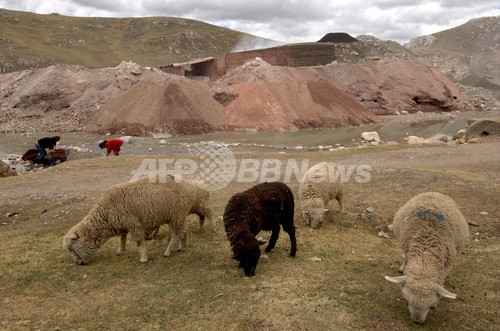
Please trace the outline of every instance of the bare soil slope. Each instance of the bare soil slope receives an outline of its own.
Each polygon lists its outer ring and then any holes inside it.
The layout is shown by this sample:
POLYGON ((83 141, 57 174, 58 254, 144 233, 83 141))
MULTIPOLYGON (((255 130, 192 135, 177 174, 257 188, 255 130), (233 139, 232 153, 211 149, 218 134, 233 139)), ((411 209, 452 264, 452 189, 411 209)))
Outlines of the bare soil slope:
POLYGON ((100 110, 84 128, 85 131, 96 132, 126 133, 133 135, 146 135, 150 132, 167 132, 171 134, 201 134, 209 132, 225 130, 226 122, 222 105, 212 98, 209 90, 206 84, 194 81, 173 83, 165 81, 161 82, 142 81, 109 102, 100 110))
POLYGON ((403 59, 388 59, 384 60, 368 62, 363 65, 347 63, 317 67, 317 71, 326 77, 329 81, 364 105, 376 114, 383 115, 393 114, 404 111, 414 113, 418 111, 427 112, 448 112, 462 108, 467 101, 467 96, 449 79, 436 69, 425 64, 403 59))
POLYGON ((225 109, 229 128, 236 129, 280 130, 290 130, 308 128, 323 128, 357 126, 364 124, 375 123, 379 121, 377 117, 365 107, 327 81, 321 80, 319 81, 304 81, 285 83, 261 83, 239 84, 234 91, 238 96, 235 101, 229 104, 225 109))
POLYGON ((276 130, 292 130, 302 128, 324 128, 365 124, 379 122, 375 114, 389 115, 404 111, 411 113, 419 111, 439 112, 465 108, 466 97, 451 81, 432 67, 409 60, 395 59, 375 61, 359 64, 342 63, 316 67, 293 68, 273 66, 257 58, 228 72, 217 81, 208 84, 190 80, 182 76, 168 74, 153 68, 142 67, 132 62, 124 62, 115 68, 93 69, 64 65, 0 75, 0 130, 5 132, 68 131, 116 132, 130 135, 154 132, 167 132, 173 134, 195 134, 223 130, 227 127, 231 129, 276 130))

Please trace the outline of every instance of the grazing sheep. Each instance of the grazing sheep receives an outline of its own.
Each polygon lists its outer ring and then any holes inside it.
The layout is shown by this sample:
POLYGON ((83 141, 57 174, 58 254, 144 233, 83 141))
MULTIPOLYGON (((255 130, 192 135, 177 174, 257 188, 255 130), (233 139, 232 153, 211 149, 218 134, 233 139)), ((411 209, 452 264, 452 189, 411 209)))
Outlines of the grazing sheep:
POLYGON ((78 264, 84 264, 110 237, 121 235, 120 246, 116 254, 122 255, 126 247, 126 239, 128 232, 137 243, 141 263, 146 263, 148 260, 146 247, 143 243, 160 225, 169 223, 171 230, 171 239, 163 256, 169 256, 172 250, 184 250, 187 245, 186 215, 193 213, 197 214, 202 218, 212 218, 212 212, 208 205, 209 192, 186 182, 175 185, 165 185, 145 183, 128 183, 115 186, 105 193, 85 218, 68 231, 63 240, 63 248, 72 255, 78 264))
MULTIPOLYGON (((199 180, 195 180, 183 179, 179 180, 175 177, 171 175, 158 175, 151 176, 147 175, 139 178, 131 182, 136 183, 151 183, 167 185, 172 185, 174 184, 179 185, 183 185, 183 183, 188 183, 186 184, 198 187, 207 193, 208 197, 210 197, 210 192, 206 184, 199 180)), ((216 221, 214 217, 211 217, 210 222, 211 229, 214 233, 216 230, 216 221)), ((205 222, 205 217, 199 217, 199 223, 198 228, 200 231, 203 227, 205 222)), ((159 227, 150 234, 150 238, 159 232, 159 227)))
POLYGON ((336 164, 332 162, 322 162, 313 166, 306 172, 299 185, 299 199, 303 215, 307 224, 316 229, 323 221, 325 209, 329 201, 336 199, 339 204, 341 213, 344 211, 343 196, 343 186, 341 177, 336 164))
POLYGON ((404 298, 408 301, 411 318, 414 323, 422 324, 425 320, 430 308, 436 307, 440 297, 455 299, 456 295, 448 291, 443 287, 444 281, 451 269, 458 252, 464 248, 469 240, 469 234, 468 225, 457 204, 448 196, 434 192, 428 192, 416 196, 411 199, 394 215, 393 230, 401 245, 404 252, 404 262, 399 272, 404 272, 405 276, 395 277, 386 276, 385 279, 394 283, 400 284, 404 298))
POLYGON ((259 248, 260 244, 255 237, 261 230, 272 231, 269 243, 265 250, 267 252, 271 251, 274 247, 279 236, 280 228, 280 223, 286 233, 290 234, 291 248, 290 256, 294 257, 296 253, 296 242, 294 220, 294 200, 292 192, 288 186, 280 182, 274 182, 272 183, 265 183, 256 185, 246 191, 233 195, 227 205, 223 216, 226 233, 232 247, 234 259, 238 260, 246 275, 251 277, 254 273, 261 253, 259 248))

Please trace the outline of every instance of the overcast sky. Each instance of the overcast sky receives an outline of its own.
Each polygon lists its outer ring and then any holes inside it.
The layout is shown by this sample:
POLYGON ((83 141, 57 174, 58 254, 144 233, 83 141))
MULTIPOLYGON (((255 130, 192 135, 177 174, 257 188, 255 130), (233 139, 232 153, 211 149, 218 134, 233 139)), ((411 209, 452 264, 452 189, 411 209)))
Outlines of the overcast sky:
POLYGON ((355 37, 362 34, 371 34, 380 39, 393 40, 404 43, 415 37, 445 30, 465 23, 472 18, 500 15, 500 0, 372 0, 361 0, 338 1, 330 0, 309 0, 305 1, 293 0, 173 0, 0 0, 0 8, 44 14, 57 13, 63 15, 83 17, 136 17, 157 16, 180 17, 194 19, 262 37, 289 43, 298 42, 317 41, 328 32, 345 32, 355 37))

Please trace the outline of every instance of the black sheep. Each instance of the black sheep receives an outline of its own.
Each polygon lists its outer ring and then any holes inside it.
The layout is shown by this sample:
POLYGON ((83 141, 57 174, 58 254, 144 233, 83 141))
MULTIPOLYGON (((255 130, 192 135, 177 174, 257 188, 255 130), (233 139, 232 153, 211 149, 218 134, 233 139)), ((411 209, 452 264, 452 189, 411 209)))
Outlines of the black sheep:
POLYGON ((224 216, 224 222, 226 233, 231 244, 233 252, 233 258, 241 262, 239 266, 243 268, 246 275, 251 277, 254 273, 261 253, 259 248, 260 244, 255 237, 261 230, 272 231, 269 243, 265 250, 267 252, 271 251, 274 247, 279 236, 280 228, 280 223, 286 233, 290 234, 291 248, 290 256, 294 257, 297 249, 296 242, 294 220, 294 200, 293 195, 289 187, 283 183, 279 182, 258 184, 243 192, 235 194, 229 201, 225 209, 224 216))

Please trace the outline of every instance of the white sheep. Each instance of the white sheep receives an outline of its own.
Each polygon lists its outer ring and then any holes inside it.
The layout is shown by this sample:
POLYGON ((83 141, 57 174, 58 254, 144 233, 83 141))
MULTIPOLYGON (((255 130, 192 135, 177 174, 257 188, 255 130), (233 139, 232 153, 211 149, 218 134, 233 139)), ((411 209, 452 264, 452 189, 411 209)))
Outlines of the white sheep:
POLYGON ((208 204, 210 194, 208 190, 203 189, 186 181, 173 185, 166 185, 146 183, 128 183, 115 186, 105 193, 85 218, 68 231, 63 240, 63 248, 72 255, 78 264, 85 264, 105 242, 114 236, 121 235, 120 246, 116 254, 121 255, 125 251, 127 234, 130 234, 132 239, 136 241, 140 255, 140 263, 148 262, 147 251, 143 241, 149 237, 153 231, 163 224, 169 224, 171 231, 171 239, 163 256, 170 256, 172 250, 185 250, 187 243, 186 216, 190 214, 198 214, 201 219, 213 219, 213 214, 208 204))
POLYGON ((394 232, 400 243, 404 252, 404 262, 399 272, 404 272, 404 276, 396 277, 385 276, 385 280, 401 285, 403 297, 408 301, 411 318, 414 323, 422 324, 425 320, 430 308, 436 307, 440 297, 455 299, 457 294, 450 293, 443 287, 445 279, 451 269, 458 252, 464 248, 469 241, 469 235, 468 224, 455 201, 445 195, 434 192, 428 192, 416 196, 409 200, 394 216, 393 227, 394 232))
MULTIPOLYGON (((209 192, 207 185, 201 181, 175 177, 171 175, 165 174, 154 174, 140 177, 130 182, 133 183, 151 183, 167 185, 172 185, 176 184, 183 185, 182 183, 187 183, 187 185, 192 185, 198 187, 204 191, 209 192)), ((198 229, 200 230, 204 227, 205 218, 200 216, 198 229)), ((212 217, 210 226, 212 231, 215 232, 216 228, 215 218, 212 217)), ((159 231, 159 227, 150 234, 150 239, 159 231)))
POLYGON ((336 199, 339 204, 341 212, 344 212, 343 193, 343 185, 340 173, 336 164, 332 162, 321 162, 308 169, 301 181, 299 185, 299 200, 306 223, 313 228, 317 228, 323 221, 326 206, 331 200, 336 199))

